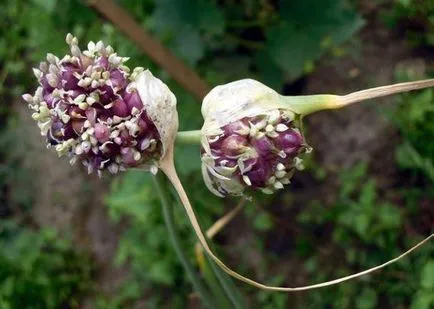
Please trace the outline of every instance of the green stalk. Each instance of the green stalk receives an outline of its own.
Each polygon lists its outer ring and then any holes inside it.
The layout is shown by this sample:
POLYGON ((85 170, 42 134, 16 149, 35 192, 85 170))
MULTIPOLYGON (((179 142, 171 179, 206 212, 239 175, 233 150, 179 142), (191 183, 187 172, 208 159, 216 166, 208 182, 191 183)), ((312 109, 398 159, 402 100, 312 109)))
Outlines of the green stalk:
POLYGON ((339 97, 334 95, 321 94, 319 95, 293 96, 280 96, 289 108, 289 109, 300 115, 304 116, 319 111, 338 108, 340 107, 337 103, 339 97))
POLYGON ((201 143, 201 131, 199 130, 194 130, 190 131, 182 131, 177 133, 176 139, 176 143, 186 145, 200 145, 201 143))
POLYGON ((235 309, 242 309, 247 308, 245 301, 240 293, 232 281, 230 277, 219 268, 217 266, 214 261, 210 260, 210 259, 207 254, 208 264, 210 264, 212 269, 214 273, 217 277, 226 294, 229 298, 235 309))
POLYGON ((297 114, 304 116, 318 111, 332 109, 337 109, 359 102, 396 94, 432 87, 434 87, 434 79, 426 79, 428 80, 423 80, 401 83, 378 87, 361 90, 345 95, 331 95, 327 94, 298 96, 280 96, 286 106, 297 114))
POLYGON ((167 198, 170 194, 167 190, 164 174, 158 173, 154 178, 153 176, 154 183, 160 196, 163 212, 164 219, 169 233, 170 238, 174 247, 175 251, 189 278, 195 290, 196 290, 204 304, 209 308, 218 309, 218 305, 215 305, 215 301, 207 289, 203 284, 201 280, 197 275, 193 267, 189 262, 187 257, 183 250, 181 245, 181 241, 175 229, 174 223, 173 210, 172 206, 169 202, 167 198))
POLYGON ((234 307, 233 306, 230 300, 226 295, 225 291, 220 285, 218 278, 217 279, 213 270, 207 261, 204 261, 204 266, 201 270, 205 280, 208 284, 211 290, 216 297, 217 301, 219 304, 219 309, 231 309, 234 307))

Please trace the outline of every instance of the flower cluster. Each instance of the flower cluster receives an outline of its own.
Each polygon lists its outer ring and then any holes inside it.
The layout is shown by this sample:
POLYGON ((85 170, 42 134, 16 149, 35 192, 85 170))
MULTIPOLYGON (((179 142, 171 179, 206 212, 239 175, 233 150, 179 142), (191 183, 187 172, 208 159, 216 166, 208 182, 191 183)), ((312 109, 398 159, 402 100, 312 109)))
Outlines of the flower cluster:
POLYGON ((137 68, 132 71, 124 64, 128 58, 118 56, 111 46, 106 46, 100 41, 96 43, 89 42, 87 50, 81 51, 76 37, 68 34, 65 40, 70 47, 71 54, 60 59, 52 54, 47 54, 47 61, 41 62, 39 68, 33 71, 40 84, 34 95, 26 94, 22 96, 34 112, 32 116, 37 122, 43 136, 46 136, 48 147, 53 147, 60 156, 69 155, 71 164, 80 160, 87 168, 89 173, 95 171, 100 175, 104 169, 114 174, 127 168, 142 165, 155 171, 156 163, 163 154, 160 133, 146 107, 147 93, 141 94, 139 79, 155 79, 160 88, 166 86, 142 68, 137 68))
POLYGON ((296 169, 303 169, 302 160, 299 155, 310 150, 304 139, 300 129, 300 115, 292 111, 285 103, 282 96, 270 88, 257 81, 250 79, 244 79, 215 87, 205 98, 202 105, 202 113, 205 121, 202 130, 202 171, 205 182, 210 190, 218 196, 235 195, 242 195, 246 188, 260 190, 265 193, 272 193, 288 184, 296 169))
POLYGON ((208 137, 209 151, 202 149, 202 160, 206 168, 204 175, 207 183, 211 185, 213 192, 223 196, 229 194, 237 195, 242 193, 246 187, 261 191, 270 194, 288 184, 296 169, 303 169, 302 159, 297 156, 308 149, 300 132, 294 125, 294 114, 289 111, 275 109, 264 114, 251 117, 246 117, 221 127, 222 134, 208 137))

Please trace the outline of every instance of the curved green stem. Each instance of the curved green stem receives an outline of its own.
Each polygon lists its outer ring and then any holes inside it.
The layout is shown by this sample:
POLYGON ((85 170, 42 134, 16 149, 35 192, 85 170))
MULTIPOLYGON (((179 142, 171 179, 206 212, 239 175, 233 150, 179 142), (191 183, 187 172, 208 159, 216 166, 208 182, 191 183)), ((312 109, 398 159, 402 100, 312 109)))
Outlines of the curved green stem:
POLYGON ((289 108, 291 110, 298 114, 303 116, 319 111, 329 109, 339 108, 337 104, 339 96, 333 95, 323 94, 318 95, 294 96, 282 96, 282 99, 289 108))
POLYGON ((201 280, 197 275, 193 267, 189 262, 187 257, 183 250, 181 245, 181 241, 175 229, 172 204, 168 200, 169 193, 166 189, 165 178, 162 173, 158 173, 154 178, 154 183, 160 196, 162 206, 164 219, 169 233, 169 236, 171 240, 177 255, 195 289, 199 295, 206 307, 218 309, 213 298, 201 281, 201 280))
POLYGON ((318 111, 330 109, 336 109, 344 107, 351 104, 363 101, 395 94, 402 93, 425 88, 434 87, 434 79, 427 79, 418 81, 401 83, 378 87, 357 91, 343 96, 323 94, 318 95, 296 96, 282 96, 281 98, 286 106, 298 114, 304 116, 318 111))
POLYGON ((176 139, 176 143, 186 145, 200 145, 201 143, 201 131, 199 130, 194 130, 190 131, 182 131, 177 133, 176 139))

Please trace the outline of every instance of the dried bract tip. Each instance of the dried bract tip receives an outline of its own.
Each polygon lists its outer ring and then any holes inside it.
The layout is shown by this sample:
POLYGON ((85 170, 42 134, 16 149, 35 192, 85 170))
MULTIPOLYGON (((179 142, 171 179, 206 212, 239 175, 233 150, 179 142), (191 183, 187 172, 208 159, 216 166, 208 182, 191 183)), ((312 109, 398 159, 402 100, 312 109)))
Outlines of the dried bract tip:
POLYGON ((47 54, 47 61, 40 64, 40 71, 35 69, 39 85, 34 95, 26 94, 22 97, 34 111, 32 116, 37 122, 43 136, 46 136, 48 146, 54 148, 60 156, 69 156, 71 162, 81 161, 87 168, 89 172, 95 171, 99 174, 106 169, 113 174, 131 167, 141 167, 154 170, 164 153, 162 136, 166 136, 166 130, 161 130, 153 105, 155 100, 159 101, 163 97, 168 105, 173 106, 176 101, 168 88, 159 80, 153 77, 149 71, 140 70, 131 77, 129 68, 124 63, 127 58, 120 57, 101 42, 96 43, 90 42, 87 50, 81 51, 76 37, 68 33, 66 40, 72 52, 60 59, 52 54, 47 54))

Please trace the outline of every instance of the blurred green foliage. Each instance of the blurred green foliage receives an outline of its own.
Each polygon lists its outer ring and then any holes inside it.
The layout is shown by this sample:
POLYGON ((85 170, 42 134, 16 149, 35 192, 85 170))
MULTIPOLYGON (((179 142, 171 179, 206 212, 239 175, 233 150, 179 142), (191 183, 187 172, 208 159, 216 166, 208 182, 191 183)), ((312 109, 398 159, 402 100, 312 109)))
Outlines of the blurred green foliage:
MULTIPOLYGON (((374 179, 367 174, 367 164, 360 164, 349 170, 344 172, 340 176, 341 187, 336 202, 332 206, 326 207, 317 201, 313 201, 297 218, 305 231, 311 232, 299 239, 299 251, 306 259, 305 266, 311 275, 313 281, 319 282, 328 279, 339 277, 380 264, 397 256, 420 240, 424 236, 409 232, 414 219, 411 211, 412 205, 396 205, 381 196, 376 187, 374 179), (325 255, 317 251, 315 235, 320 235, 322 243, 328 243, 334 253, 325 255), (310 244, 310 250, 306 250, 306 243, 310 244)), ((358 280, 350 281, 330 289, 312 291, 302 308, 353 308, 368 309, 381 307, 394 308, 400 305, 409 306, 413 309, 427 309, 434 305, 432 274, 426 273, 434 262, 432 254, 434 247, 433 243, 428 243, 414 255, 406 258, 378 273, 366 276, 358 280)), ((428 233, 431 227, 427 225, 428 233)))
POLYGON ((92 279, 94 271, 94 264, 87 254, 73 247, 71 242, 65 239, 59 238, 55 231, 48 229, 43 229, 36 231, 18 226, 14 221, 0 219, 0 307, 5 309, 24 308, 78 308, 83 297, 93 289, 92 279))
MULTIPOLYGON (((396 150, 396 159, 400 166, 415 173, 422 174, 434 184, 434 143, 430 142, 434 140, 434 89, 427 89, 417 93, 400 95, 400 102, 398 109, 392 117, 399 129, 404 141, 396 150)), ((397 79, 406 81, 411 78, 410 73, 405 71, 397 71, 397 79)))
POLYGON ((424 45, 429 46, 434 46, 434 1, 418 0, 396 0, 392 10, 385 14, 386 23, 393 27, 397 27, 401 24, 406 26, 406 36, 410 42, 416 46, 424 45))
MULTIPOLYGON (((130 171, 120 178, 115 179, 112 184, 112 189, 106 200, 111 218, 116 222, 125 219, 129 222, 120 241, 115 261, 117 267, 128 262, 131 268, 131 276, 126 283, 122 293, 109 303, 117 302, 121 304, 131 298, 139 298, 145 287, 168 287, 177 285, 177 293, 171 297, 171 305, 185 302, 184 298, 176 300, 176 298, 183 297, 188 294, 189 288, 188 280, 175 254, 163 218, 159 198, 148 174, 140 171, 130 171)), ((196 190, 189 191, 195 193, 191 195, 192 203, 197 206, 198 214, 205 226, 211 226, 213 216, 221 214, 223 209, 222 201, 214 197, 204 200, 203 196, 207 194, 206 189, 196 183, 202 179, 190 178, 189 185, 196 190)), ((175 209, 175 218, 178 230, 181 235, 182 245, 190 254, 190 260, 195 261, 194 246, 197 238, 190 228, 190 224, 180 203, 175 209)), ((161 295, 155 294, 150 300, 159 306, 164 299, 161 295)))

